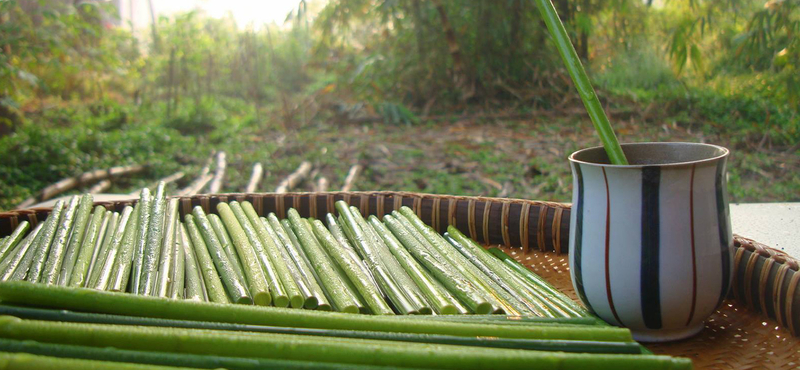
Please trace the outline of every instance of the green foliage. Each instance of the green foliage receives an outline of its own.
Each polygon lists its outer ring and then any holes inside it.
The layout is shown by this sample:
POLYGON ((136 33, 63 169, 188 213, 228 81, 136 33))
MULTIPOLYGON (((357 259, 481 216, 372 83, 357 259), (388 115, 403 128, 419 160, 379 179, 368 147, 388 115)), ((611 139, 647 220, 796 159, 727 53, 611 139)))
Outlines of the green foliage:
POLYGON ((783 82, 782 86, 776 90, 775 95, 784 98, 795 107, 800 103, 800 48, 800 0, 783 0, 781 1, 769 1, 762 10, 755 13, 749 23, 746 31, 735 42, 739 44, 737 54, 744 65, 759 71, 770 69, 774 71, 783 82))
POLYGON ((10 208, 38 190, 63 178, 74 176, 86 171, 136 163, 149 165, 155 175, 170 173, 180 167, 179 159, 174 154, 192 155, 196 150, 193 139, 185 137, 157 122, 146 123, 142 121, 128 122, 128 109, 111 102, 106 102, 87 107, 50 111, 21 126, 14 134, 0 138, 0 157, 4 158, 0 166, 0 208, 10 208), (118 126, 109 130, 109 125, 118 126))
MULTIPOLYGON (((352 162, 387 163, 376 158, 393 151, 400 166, 366 167, 359 189, 385 188, 459 194, 500 194, 497 185, 461 168, 461 160, 476 164, 485 177, 516 189, 515 196, 568 200, 568 171, 562 161, 570 150, 596 144, 575 139, 559 142, 558 155, 530 157, 499 151, 498 146, 523 146, 524 142, 446 143, 438 164, 422 166, 435 149, 409 144, 409 132, 451 135, 461 127, 461 118, 441 123, 426 120, 426 116, 533 112, 537 124, 492 122, 515 136, 535 135, 561 139, 565 125, 579 132, 592 130, 582 119, 576 93, 533 3, 525 0, 486 1, 362 0, 302 1, 282 25, 242 28, 230 18, 213 19, 195 11, 158 19, 154 29, 135 38, 123 27, 107 26, 115 11, 110 4, 0 0, 0 200, 0 208, 9 208, 53 181, 91 169, 134 163, 150 164, 145 178, 116 181, 114 190, 125 191, 181 169, 190 174, 202 167, 211 149, 227 151, 230 164, 227 182, 233 189, 243 187, 253 162, 261 161, 274 178, 287 174, 306 158, 327 171, 332 180, 343 178, 352 162), (344 117, 381 118, 374 126, 352 127, 333 119, 344 117), (392 141, 399 146, 374 154, 375 144, 392 141)), ((800 138, 798 111, 800 92, 800 1, 728 0, 723 1, 673 0, 650 6, 639 0, 553 0, 578 51, 591 70, 604 105, 635 114, 621 140, 670 140, 658 135, 665 124, 701 134, 743 152, 731 171, 734 199, 789 199, 800 183, 788 174, 772 185, 760 171, 761 167, 780 174, 780 163, 762 150, 794 151, 800 138), (782 198, 770 197, 771 187, 782 198)))
POLYGON ((103 17, 111 9, 109 4, 84 3, 77 7, 59 2, 43 3, 32 11, 24 11, 16 1, 0 1, 0 15, 9 19, 0 23, 0 43, 4 51, 0 55, 0 105, 19 113, 32 110, 31 104, 42 105, 44 99, 54 100, 120 98, 130 92, 128 81, 137 77, 133 67, 138 57, 134 39, 125 31, 105 27, 103 17))
POLYGON ((636 95, 647 95, 659 90, 680 88, 680 83, 673 73, 668 63, 660 51, 647 42, 638 42, 635 46, 627 50, 619 51, 602 63, 595 65, 595 79, 599 85, 616 93, 636 95))

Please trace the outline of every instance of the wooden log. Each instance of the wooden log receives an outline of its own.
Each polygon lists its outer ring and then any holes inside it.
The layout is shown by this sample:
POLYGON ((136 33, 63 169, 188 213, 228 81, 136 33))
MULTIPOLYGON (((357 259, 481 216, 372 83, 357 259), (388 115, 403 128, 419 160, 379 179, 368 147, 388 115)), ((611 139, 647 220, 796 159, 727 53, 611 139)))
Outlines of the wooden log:
POLYGON ((176 194, 179 196, 191 196, 196 194, 200 192, 212 179, 214 175, 208 174, 204 175, 204 176, 197 179, 191 184, 187 187, 181 190, 176 194))
POLYGON ((106 179, 99 182, 90 188, 88 191, 91 194, 96 194, 101 193, 110 188, 111 186, 111 181, 106 179))
POLYGON ((214 177, 211 175, 209 175, 210 171, 210 167, 213 162, 214 156, 216 152, 214 151, 208 159, 205 165, 201 170, 197 177, 186 187, 177 191, 176 194, 178 196, 187 196, 196 194, 214 177))
POLYGON ((296 186, 311 172, 312 166, 310 162, 304 161, 297 169, 283 180, 275 190, 276 193, 285 193, 296 186))
POLYGON ((329 183, 326 177, 319 177, 315 185, 314 190, 316 192, 323 192, 327 191, 329 183))
POLYGON ((248 183, 245 189, 245 193, 251 193, 255 192, 263 177, 263 168, 261 163, 256 163, 253 167, 252 173, 248 183))
POLYGON ((346 178, 343 186, 341 191, 346 192, 351 190, 356 179, 359 174, 363 168, 361 165, 353 165, 350 169, 346 178))
MULTIPOLYGON (((164 182, 166 185, 179 180, 185 176, 184 172, 179 171, 174 173, 155 182, 147 186, 149 188, 155 188, 160 182, 164 182)), ((142 190, 138 188, 135 190, 128 194, 130 195, 134 195, 138 196, 142 190)))
POLYGON ((216 193, 220 192, 222 186, 227 164, 226 159, 226 152, 220 152, 217 154, 216 167, 215 172, 209 188, 209 193, 216 193))
POLYGON ((50 199, 57 195, 85 184, 88 184, 113 177, 131 174, 140 172, 144 170, 146 166, 138 165, 113 167, 105 170, 95 170, 84 173, 78 176, 63 179, 55 183, 44 188, 35 196, 27 199, 18 205, 17 208, 25 208, 42 201, 50 199))

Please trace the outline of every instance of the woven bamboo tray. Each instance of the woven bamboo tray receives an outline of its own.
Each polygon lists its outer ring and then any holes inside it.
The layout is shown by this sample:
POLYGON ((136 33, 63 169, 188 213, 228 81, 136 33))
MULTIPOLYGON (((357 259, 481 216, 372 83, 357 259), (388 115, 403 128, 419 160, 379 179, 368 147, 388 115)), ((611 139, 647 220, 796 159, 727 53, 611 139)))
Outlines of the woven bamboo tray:
MULTIPOLYGON (((250 201, 261 216, 272 211, 283 218, 289 208, 295 208, 305 217, 322 218, 327 212, 335 212, 334 201, 343 200, 359 208, 363 214, 384 215, 402 206, 409 206, 427 223, 441 232, 451 223, 474 239, 487 245, 499 245, 508 253, 576 300, 570 279, 567 259, 570 209, 568 204, 536 201, 396 192, 330 192, 326 193, 239 194, 200 195, 180 198, 181 215, 189 213, 194 206, 200 205, 208 212, 215 212, 216 204, 233 200, 250 201)), ((734 239, 735 249, 735 272, 732 291, 722 306, 706 323, 706 327, 698 336, 678 342, 647 345, 653 352, 691 358, 697 368, 745 369, 750 368, 795 369, 800 367, 800 298, 798 261, 782 252, 737 235, 734 239)), ((0 235, 8 235, 23 219, 35 224, 48 216, 50 208, 37 208, 0 213, 0 235)), ((117 212, 132 202, 99 203, 117 212)))

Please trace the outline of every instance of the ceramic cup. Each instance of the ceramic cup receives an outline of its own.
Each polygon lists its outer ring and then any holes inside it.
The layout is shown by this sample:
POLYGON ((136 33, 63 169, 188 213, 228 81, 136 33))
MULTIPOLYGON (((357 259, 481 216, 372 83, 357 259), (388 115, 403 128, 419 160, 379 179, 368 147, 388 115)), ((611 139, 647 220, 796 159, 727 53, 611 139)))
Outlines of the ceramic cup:
POLYGON ((610 165, 603 147, 579 150, 569 157, 574 180, 569 249, 571 276, 575 290, 586 307, 609 323, 630 328, 635 339, 642 341, 670 341, 692 336, 703 328, 705 320, 720 306, 730 287, 732 279, 733 249, 726 189, 726 160, 730 151, 720 146, 691 143, 637 143, 621 145, 631 165, 610 165))

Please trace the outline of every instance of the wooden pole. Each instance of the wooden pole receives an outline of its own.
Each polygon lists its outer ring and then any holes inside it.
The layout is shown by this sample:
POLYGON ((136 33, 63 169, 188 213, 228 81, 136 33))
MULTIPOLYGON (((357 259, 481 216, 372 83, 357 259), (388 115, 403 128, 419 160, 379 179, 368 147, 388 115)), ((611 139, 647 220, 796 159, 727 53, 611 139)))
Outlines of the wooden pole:
POLYGON ((111 187, 111 181, 110 181, 106 179, 99 182, 90 188, 88 191, 91 194, 96 194, 104 192, 106 190, 111 187))
MULTIPOLYGON (((161 179, 147 186, 149 188, 155 188, 160 182, 164 182, 166 185, 179 180, 185 176, 184 172, 179 171, 161 179)), ((128 194, 130 195, 139 195, 142 190, 137 188, 136 190, 128 194)))
POLYGON ((18 205, 17 208, 26 208, 36 203, 50 199, 57 195, 85 184, 88 184, 114 177, 136 173, 143 171, 145 167, 141 165, 113 167, 105 170, 98 170, 90 171, 74 177, 66 178, 44 188, 35 196, 27 199, 18 205))
POLYGON ((261 163, 256 163, 253 167, 252 173, 249 181, 245 189, 245 193, 251 193, 255 192, 263 177, 263 168, 261 163))
POLYGON ((319 177, 316 183, 314 191, 317 192, 323 192, 327 191, 329 183, 326 177, 319 177))
POLYGON ((207 174, 198 178, 192 183, 187 187, 179 191, 177 195, 180 196, 191 196, 196 194, 200 192, 200 190, 204 188, 212 179, 214 175, 207 174))
POLYGON ((214 156, 215 152, 212 152, 212 155, 208 159, 205 165, 201 170, 196 179, 186 187, 180 190, 175 194, 178 196, 185 196, 197 194, 213 177, 210 173, 210 167, 213 161, 214 156))
POLYGON ((226 156, 225 152, 219 152, 217 155, 216 167, 214 176, 209 187, 209 193, 216 193, 220 192, 222 186, 227 164, 226 160, 226 156))
POLYGON ((363 168, 361 165, 353 165, 350 169, 346 178, 343 186, 341 191, 346 192, 351 190, 356 179, 359 174, 363 168))
POLYGON ((304 161, 295 171, 284 179, 278 186, 275 191, 277 193, 285 193, 289 190, 293 188, 297 185, 310 173, 312 166, 310 162, 304 161))

